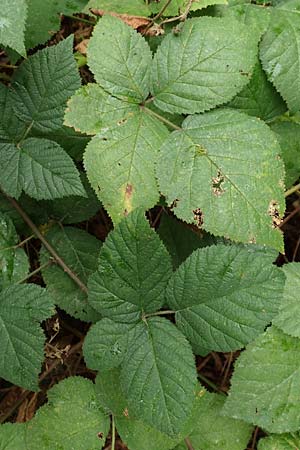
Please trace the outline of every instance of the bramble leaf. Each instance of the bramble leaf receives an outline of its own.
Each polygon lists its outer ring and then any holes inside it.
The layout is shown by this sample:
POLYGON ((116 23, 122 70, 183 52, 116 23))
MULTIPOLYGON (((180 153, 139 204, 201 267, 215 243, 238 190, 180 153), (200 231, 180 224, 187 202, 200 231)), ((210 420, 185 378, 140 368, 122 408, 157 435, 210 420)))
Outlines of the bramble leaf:
POLYGON ((267 32, 263 37, 260 47, 260 56, 263 67, 271 81, 287 103, 291 112, 297 112, 300 108, 300 11, 292 10, 287 10, 279 8, 274 8, 271 16, 270 25, 267 32))
POLYGON ((117 98, 110 95, 97 84, 92 83, 81 87, 71 98, 68 102, 64 121, 65 125, 72 127, 78 131, 92 135, 99 133, 108 129, 116 127, 132 115, 138 112, 138 106, 133 104, 122 101, 117 98))
POLYGON ((14 225, 10 218, 0 212, 0 291, 11 284, 19 282, 27 275, 29 268, 29 264, 27 256, 23 249, 17 248, 18 238, 14 225))
POLYGON ((167 129, 157 120, 141 112, 125 121, 120 127, 114 129, 107 135, 104 140, 97 136, 92 139, 86 149, 84 157, 84 165, 90 182, 115 224, 130 212, 139 207, 146 209, 152 208, 159 199, 159 194, 155 174, 155 165, 160 147, 168 134, 167 129))
MULTIPOLYGON (((79 278, 83 283, 87 283, 89 277, 96 269, 101 242, 94 237, 83 230, 71 227, 56 227, 47 232, 47 240, 62 258, 67 265, 79 278)), ((42 270, 43 277, 49 292, 57 305, 73 316, 84 321, 96 322, 101 316, 87 303, 87 294, 83 292, 75 282, 57 265, 50 265, 42 270)), ((50 261, 50 255, 43 246, 41 253, 41 263, 45 264, 50 261)))
POLYGON ((161 109, 168 112, 189 114, 205 111, 227 102, 233 98, 249 81, 251 73, 256 61, 257 49, 257 37, 248 30, 246 26, 230 18, 219 18, 203 17, 201 18, 187 20, 177 36, 171 33, 166 36, 158 49, 153 61, 152 75, 152 86, 151 91, 154 97, 154 104, 161 109), (247 52, 243 51, 247 47, 247 52))
POLYGON ((110 234, 103 245, 100 253, 98 270, 89 278, 88 286, 89 290, 89 302, 91 306, 101 313, 101 315, 119 322, 129 323, 138 321, 143 314, 154 312, 163 305, 165 288, 172 271, 171 259, 159 237, 150 227, 142 210, 136 210, 116 226, 110 234))
POLYGON ((286 281, 283 294, 283 300, 279 308, 279 312, 273 321, 274 325, 283 330, 285 333, 295 337, 300 337, 300 264, 298 263, 292 263, 283 266, 282 269, 286 277, 286 281))
POLYGON ((272 263, 276 254, 252 247, 217 245, 196 250, 186 260, 173 275, 169 281, 166 293, 166 299, 169 306, 176 311, 176 323, 178 327, 186 336, 191 343, 195 352, 204 355, 212 351, 218 351, 227 352, 239 349, 256 338, 258 334, 263 332, 266 326, 277 313, 281 301, 284 284, 284 275, 272 263))
POLYGON ((22 63, 14 75, 12 87, 13 91, 14 110, 17 117, 29 127, 32 131, 43 132, 48 132, 62 127, 64 110, 67 99, 80 87, 80 80, 75 61, 72 53, 73 43, 73 37, 71 36, 54 46, 46 48, 37 52, 22 63))
POLYGON ((4 450, 14 450, 18 449, 27 450, 31 449, 26 445, 25 441, 27 428, 27 423, 12 423, 8 422, 1 425, 0 428, 0 448, 4 450))
POLYGON ((191 413, 196 382, 196 374, 193 355, 190 347, 185 338, 172 323, 165 319, 159 318, 150 318, 147 322, 136 325, 134 335, 125 358, 122 363, 120 379, 121 385, 136 416, 145 422, 171 437, 177 435, 183 427, 185 422, 191 413))
POLYGON ((300 386, 300 364, 299 360, 300 340, 285 334, 275 327, 271 327, 255 341, 249 345, 236 362, 235 371, 232 378, 231 389, 223 410, 225 415, 257 425, 271 433, 280 433, 297 431, 300 427, 299 392, 300 386))
POLYGON ((300 446, 300 438, 299 433, 293 434, 272 435, 266 438, 260 439, 258 443, 258 450, 297 450, 300 446))
POLYGON ((1 5, 0 33, 0 42, 3 46, 7 46, 14 50, 24 57, 26 56, 26 52, 24 42, 25 23, 27 15, 27 4, 26 0, 4 0, 1 5))
POLYGON ((254 242, 276 248, 281 251, 283 247, 282 235, 278 227, 285 209, 284 188, 284 168, 279 158, 280 148, 274 135, 263 122, 240 112, 228 109, 220 109, 201 115, 190 116, 183 123, 183 129, 172 133, 165 141, 161 148, 157 168, 157 174, 161 191, 177 216, 188 223, 193 223, 216 235, 222 235, 230 239, 245 242, 254 242))
POLYGON ((143 37, 130 27, 117 18, 107 15, 105 15, 95 27, 87 49, 88 64, 97 81, 103 89, 116 97, 133 102, 138 103, 142 101, 148 96, 149 90, 149 84, 150 68, 152 57, 150 49, 143 37))
POLYGON ((56 449, 97 450, 103 448, 109 429, 109 418, 103 414, 97 399, 93 383, 89 380, 79 377, 70 377, 60 382, 48 391, 48 403, 40 408, 33 419, 28 422, 26 439, 30 446, 30 450, 51 450, 56 449))
POLYGON ((0 294, 0 338, 1 342, 0 359, 0 375, 5 379, 26 389, 38 391, 38 377, 44 357, 44 351, 43 349, 45 337, 39 323, 40 322, 50 317, 54 311, 52 300, 44 288, 32 284, 24 285, 13 285, 3 290, 0 294))

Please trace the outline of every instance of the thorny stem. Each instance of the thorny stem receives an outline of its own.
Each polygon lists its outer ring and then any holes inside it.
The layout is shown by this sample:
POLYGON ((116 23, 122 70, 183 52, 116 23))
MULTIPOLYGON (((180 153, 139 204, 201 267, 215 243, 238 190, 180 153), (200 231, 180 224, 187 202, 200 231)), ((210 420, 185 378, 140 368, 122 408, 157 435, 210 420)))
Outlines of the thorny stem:
POLYGON ((185 11, 181 14, 179 16, 170 18, 163 20, 160 24, 160 26, 166 23, 170 23, 178 20, 182 22, 186 20, 191 8, 192 4, 194 0, 189 0, 188 4, 185 11))
POLYGON ((4 194, 12 205, 20 215, 28 226, 29 226, 38 239, 41 241, 44 246, 53 257, 57 263, 69 276, 79 287, 83 292, 87 294, 88 292, 87 286, 80 280, 77 276, 66 264, 63 260, 45 238, 23 209, 21 207, 16 200, 10 197, 4 193, 4 194))
POLYGON ((116 439, 115 432, 115 421, 113 413, 112 416, 112 435, 111 450, 115 450, 115 437, 116 439))
POLYGON ((41 266, 31 272, 25 277, 17 282, 16 284, 20 284, 24 282, 33 276, 38 273, 45 268, 49 266, 54 262, 52 258, 46 263, 42 264, 41 266))
POLYGON ((284 195, 286 196, 284 197, 287 197, 300 189, 300 183, 292 187, 288 190, 286 191, 284 195))
POLYGON ((178 126, 166 119, 164 117, 148 108, 142 105, 139 107, 144 110, 147 114, 148 113, 159 120, 175 130, 181 131, 182 130, 181 127, 178 126))
POLYGON ((159 12, 153 17, 145 29, 143 33, 144 35, 154 23, 155 21, 159 19, 170 4, 172 1, 173 0, 168 0, 163 6, 159 12))

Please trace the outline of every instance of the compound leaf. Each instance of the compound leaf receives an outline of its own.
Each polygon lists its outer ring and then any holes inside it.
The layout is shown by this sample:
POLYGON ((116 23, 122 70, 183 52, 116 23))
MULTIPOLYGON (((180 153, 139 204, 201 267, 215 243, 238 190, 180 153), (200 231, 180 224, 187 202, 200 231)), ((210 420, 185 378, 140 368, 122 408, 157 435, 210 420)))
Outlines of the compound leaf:
POLYGON ((92 139, 88 145, 84 157, 84 163, 90 183, 115 223, 119 222, 123 217, 136 208, 141 207, 146 210, 154 206, 159 199, 159 194, 155 174, 155 165, 160 147, 168 134, 167 129, 158 120, 143 113, 139 113, 127 120, 120 127, 116 128, 103 139, 97 136, 92 139))
MULTIPOLYGON (((67 265, 79 278, 83 283, 87 283, 89 277, 96 269, 101 242, 94 237, 83 230, 71 227, 55 227, 48 232, 47 236, 47 240, 62 258, 67 265)), ((43 277, 49 292, 58 306, 66 311, 73 316, 82 320, 95 322, 100 318, 99 314, 87 303, 87 294, 81 290, 77 284, 57 265, 50 265, 42 270, 43 277)), ((41 262, 43 265, 50 261, 50 255, 43 246, 41 253, 41 262)))
POLYGON ((69 450, 73 449, 80 450, 96 450, 103 448, 109 429, 109 418, 102 413, 101 407, 98 403, 93 383, 89 380, 79 377, 70 377, 60 382, 48 391, 48 403, 40 408, 33 419, 28 422, 26 441, 30 444, 30 450, 45 450, 62 449, 69 450))
POLYGON ((192 351, 185 338, 172 323, 165 319, 159 318, 151 318, 145 323, 138 324, 134 331, 134 335, 122 365, 120 378, 122 387, 133 409, 136 416, 155 428, 171 437, 179 434, 191 412, 194 396, 194 391, 196 383, 196 373, 192 351))
POLYGON ((253 71, 253 74, 249 83, 244 88, 228 105, 229 106, 253 116, 259 117, 265 121, 273 119, 274 117, 282 115, 287 110, 285 103, 269 81, 268 81, 265 73, 262 68, 260 63, 257 63, 253 71))
POLYGON ((138 106, 127 102, 122 101, 117 98, 110 95, 97 84, 93 83, 81 87, 71 98, 68 102, 64 121, 65 125, 72 127, 77 131, 92 135, 105 131, 109 128, 113 128, 123 123, 131 114, 138 112, 138 106))
POLYGON ((159 237, 150 227, 142 210, 136 210, 121 221, 109 235, 104 244, 100 253, 98 270, 89 278, 89 304, 104 316, 119 322, 134 322, 139 320, 144 313, 154 312, 162 306, 164 301, 164 291, 172 270, 171 259, 159 237))
POLYGON ((283 300, 279 307, 279 311, 278 315, 273 321, 274 324, 288 334, 295 337, 300 337, 299 319, 300 315, 300 263, 291 263, 283 266, 282 269, 286 276, 286 281, 283 294, 283 300))
POLYGON ((25 24, 27 13, 27 7, 26 0, 4 0, 1 5, 0 32, 0 42, 3 46, 7 46, 14 50, 20 54, 25 57, 26 56, 26 52, 24 44, 24 39, 25 24))
POLYGON ((271 16, 270 25, 267 32, 263 37, 260 47, 260 56, 262 61, 263 67, 271 81, 287 103, 291 112, 297 112, 300 108, 300 11, 280 9, 274 8, 271 16))
POLYGON ((239 349, 249 342, 255 339, 258 334, 263 332, 266 326, 276 314, 281 301, 284 284, 284 277, 281 271, 272 264, 275 255, 259 248, 236 246, 217 245, 196 250, 192 254, 179 268, 170 279, 166 293, 166 298, 169 306, 176 311, 176 322, 178 327, 187 337, 192 344, 195 352, 201 354, 205 354, 211 351, 220 351, 225 352, 239 349))
POLYGON ((18 175, 23 188, 26 193, 36 199, 53 199, 71 195, 87 196, 80 180, 80 177, 75 165, 70 157, 56 142, 44 139, 32 138, 25 140, 21 147, 21 156, 19 167, 18 175))
POLYGON ((237 361, 231 384, 231 389, 223 410, 224 414, 259 426, 269 432, 276 433, 293 432, 299 430, 300 426, 299 394, 300 384, 300 364, 299 360, 300 340, 285 334, 275 327, 271 327, 246 348, 237 361))
POLYGON ((73 37, 71 36, 54 46, 48 47, 35 53, 20 65, 13 80, 12 88, 14 92, 13 98, 14 102, 14 110, 19 119, 25 123, 32 131, 43 132, 47 132, 61 128, 63 121, 64 108, 67 100, 80 86, 80 79, 73 54, 73 37))
POLYGON ((230 18, 219 18, 203 17, 201 18, 187 20, 177 36, 171 33, 165 37, 154 58, 152 72, 152 90, 155 105, 165 111, 173 113, 184 113, 189 114, 205 111, 227 102, 233 98, 249 81, 253 67, 256 61, 257 49, 257 37, 248 30, 246 26, 230 18))
POLYGON ((152 57, 150 49, 143 37, 130 27, 120 20, 109 15, 105 15, 94 28, 93 34, 90 40, 87 52, 88 64, 95 77, 96 81, 107 91, 113 95, 122 99, 131 101, 138 103, 146 98, 149 92, 149 82, 150 68, 152 57))
POLYGON ((270 130, 262 121, 240 112, 228 109, 219 109, 202 115, 189 116, 183 123, 183 129, 172 133, 165 141, 161 148, 157 168, 157 174, 161 191, 166 197, 168 204, 173 206, 174 213, 183 220, 195 224, 216 235, 222 235, 233 240, 258 243, 283 250, 282 234, 278 228, 285 209, 284 188, 284 168, 279 156, 280 148, 274 134, 270 130))
POLYGON ((104 318, 92 326, 87 333, 84 343, 83 352, 86 364, 90 369, 105 371, 119 366, 121 363, 127 350, 129 336, 130 326, 126 324, 114 322, 108 318, 104 318))
POLYGON ((4 288, 15 282, 16 283, 22 280, 28 272, 29 268, 29 264, 27 256, 23 249, 17 248, 18 238, 14 225, 10 218, 0 212, 0 291, 4 288))
POLYGON ((0 294, 0 339, 2 343, 0 353, 0 375, 5 379, 24 388, 35 391, 38 391, 38 377, 44 357, 44 352, 43 350, 45 338, 39 323, 51 316, 54 311, 52 301, 46 290, 36 285, 27 284, 25 285, 13 285, 3 290, 0 294))

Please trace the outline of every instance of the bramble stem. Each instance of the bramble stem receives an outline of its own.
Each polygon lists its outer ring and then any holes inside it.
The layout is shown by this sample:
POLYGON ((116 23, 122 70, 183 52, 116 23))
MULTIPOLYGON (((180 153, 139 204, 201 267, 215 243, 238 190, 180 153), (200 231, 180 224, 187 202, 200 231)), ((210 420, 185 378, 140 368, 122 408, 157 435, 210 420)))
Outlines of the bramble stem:
POLYGON ((191 442, 189 438, 188 437, 184 439, 186 445, 188 449, 189 450, 194 450, 194 449, 191 442))
POLYGON ((115 432, 115 422, 114 415, 112 415, 112 437, 111 450, 115 450, 115 437, 116 439, 115 432))
POLYGON ((144 110, 147 114, 148 113, 159 120, 175 130, 180 131, 183 129, 166 119, 164 117, 148 108, 142 105, 142 106, 139 107, 144 110))
POLYGON ((175 314, 176 312, 177 311, 169 310, 164 310, 160 311, 148 314, 145 315, 145 319, 149 318, 150 317, 161 315, 175 314))
POLYGON ((31 272, 25 277, 17 282, 16 284, 20 284, 24 282, 33 276, 38 273, 45 268, 51 265, 54 262, 51 258, 50 260, 43 264, 39 267, 31 272))
POLYGON ((66 264, 63 260, 45 238, 36 226, 31 220, 27 214, 21 207, 16 200, 10 197, 4 193, 4 194, 12 205, 23 219, 25 222, 31 229, 36 236, 42 243, 44 246, 53 257, 57 263, 69 276, 79 287, 83 292, 87 294, 88 292, 87 286, 80 280, 77 276, 66 264))
POLYGON ((292 187, 288 190, 286 191, 284 195, 286 196, 284 197, 287 197, 295 192, 300 189, 300 183, 292 187))

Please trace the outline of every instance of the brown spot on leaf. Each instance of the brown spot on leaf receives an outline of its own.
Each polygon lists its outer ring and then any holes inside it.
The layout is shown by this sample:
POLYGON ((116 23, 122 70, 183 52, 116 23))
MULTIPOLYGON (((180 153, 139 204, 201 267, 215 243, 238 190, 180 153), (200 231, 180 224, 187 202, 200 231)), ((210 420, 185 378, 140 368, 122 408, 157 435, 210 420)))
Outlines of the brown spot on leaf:
POLYGON ((123 415, 126 417, 130 416, 129 415, 128 409, 126 407, 123 412, 123 415))
POLYGON ((219 196, 223 194, 225 191, 222 185, 224 183, 225 179, 220 170, 218 170, 217 175, 217 176, 212 178, 212 187, 213 193, 215 196, 219 196))
POLYGON ((177 206, 179 199, 176 198, 171 204, 170 207, 171 210, 177 207, 177 206))
POLYGON ((272 219, 272 227, 274 228, 278 228, 281 224, 282 220, 279 213, 278 206, 279 206, 277 201, 273 200, 272 199, 269 205, 268 212, 268 213, 272 219))
POLYGON ((241 69, 240 71, 239 69, 240 74, 243 76, 251 77, 251 74, 248 72, 246 72, 241 69))
POLYGON ((128 183, 126 186, 125 194, 127 198, 130 198, 132 196, 133 188, 132 184, 128 183))
POLYGON ((194 210, 193 209, 194 219, 197 223, 198 227, 201 227, 203 224, 203 213, 200 208, 198 208, 194 210))
POLYGON ((103 439, 104 433, 103 432, 99 432, 98 434, 97 432, 97 436, 99 439, 103 439))

